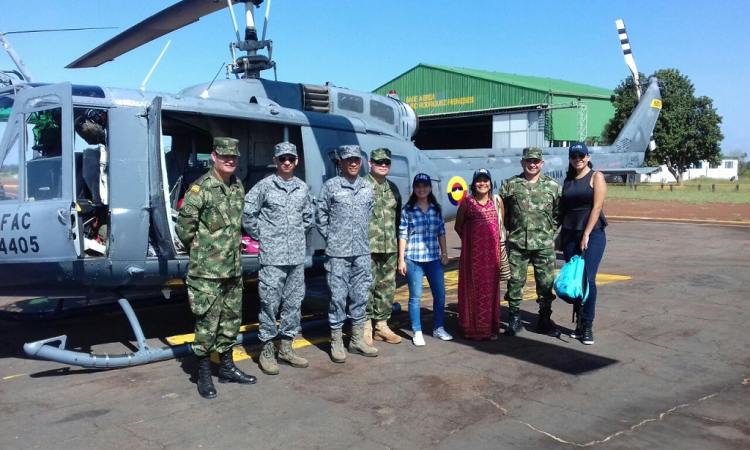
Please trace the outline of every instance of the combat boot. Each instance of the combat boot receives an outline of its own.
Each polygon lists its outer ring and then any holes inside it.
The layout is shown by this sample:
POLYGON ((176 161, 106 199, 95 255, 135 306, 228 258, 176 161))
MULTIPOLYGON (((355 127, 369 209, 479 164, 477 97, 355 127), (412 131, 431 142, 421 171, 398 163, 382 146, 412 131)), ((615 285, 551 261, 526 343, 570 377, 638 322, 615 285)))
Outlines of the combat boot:
POLYGON ((539 334, 544 334, 553 337, 558 337, 562 334, 559 329, 557 329, 555 322, 551 318, 551 314, 552 312, 550 308, 549 310, 540 310, 539 312, 538 323, 536 331, 539 334))
POLYGON ((214 398, 217 396, 217 392, 213 383, 212 378, 210 362, 210 359, 207 355, 202 357, 198 357, 198 373, 197 386, 199 394, 204 398, 214 398))
POLYGON ((309 364, 308 360, 296 354, 293 348, 293 339, 282 338, 281 345, 278 356, 279 361, 285 362, 293 367, 300 368, 307 368, 309 364))
POLYGON ((365 343, 367 343, 367 345, 372 346, 373 342, 373 331, 372 320, 370 319, 366 319, 364 323, 364 331, 363 335, 365 343))
POLYGON ((375 328, 375 332, 373 338, 379 341, 384 341, 390 344, 397 344, 401 342, 402 338, 394 333, 389 327, 386 320, 376 321, 375 328))
POLYGON ((345 363, 346 359, 346 355, 344 349, 342 334, 342 329, 331 329, 331 358, 333 362, 338 363, 345 363))
POLYGON ((516 307, 509 307, 509 317, 508 326, 504 334, 510 337, 515 336, 523 330, 520 317, 520 308, 516 307))
POLYGON ((360 354, 367 357, 376 357, 378 354, 378 350, 374 347, 367 345, 363 338, 364 328, 364 324, 352 325, 352 337, 348 348, 350 353, 360 354))
POLYGON ((594 345, 594 338, 592 329, 593 323, 591 322, 583 322, 583 331, 581 339, 581 342, 586 345, 594 345))
POLYGON ((268 375, 276 375, 279 373, 279 369, 276 358, 276 348, 273 341, 269 340, 264 344, 263 348, 259 357, 259 365, 262 372, 268 375))
POLYGON ((220 369, 218 374, 219 382, 222 383, 235 382, 241 384, 253 384, 257 382, 257 378, 251 375, 247 375, 235 366, 233 359, 233 352, 230 348, 228 352, 220 353, 220 369))

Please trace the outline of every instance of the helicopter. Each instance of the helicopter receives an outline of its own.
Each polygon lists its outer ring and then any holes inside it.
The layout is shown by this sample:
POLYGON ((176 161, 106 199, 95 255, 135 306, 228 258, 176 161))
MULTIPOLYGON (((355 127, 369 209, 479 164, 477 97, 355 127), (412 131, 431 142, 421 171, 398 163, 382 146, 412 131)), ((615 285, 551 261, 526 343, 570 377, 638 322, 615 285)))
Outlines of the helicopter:
MULTIPOLYGON (((411 192, 411 178, 419 172, 430 175, 446 221, 452 218, 468 191, 467 182, 477 168, 490 169, 496 185, 520 172, 521 148, 454 150, 419 150, 412 141, 420 122, 414 110, 395 95, 384 96, 335 86, 284 82, 261 78, 261 72, 274 68, 272 41, 258 35, 251 8, 260 6, 263 0, 183 0, 126 30, 70 64, 70 68, 95 67, 213 12, 242 3, 245 9, 244 40, 234 24, 238 40, 229 46, 234 59, 227 69, 235 78, 213 81, 186 88, 175 94, 64 83, 51 84, 16 82, 0 88, 0 129, 4 128, 0 148, 0 184, 6 184, 4 200, 0 200, 0 291, 5 295, 47 296, 52 298, 83 297, 106 294, 122 306, 138 339, 139 351, 126 355, 91 355, 65 349, 65 335, 26 344, 24 348, 29 356, 86 367, 113 368, 156 361, 182 355, 190 348, 149 348, 127 298, 147 294, 167 297, 183 290, 189 257, 175 234, 176 213, 186 190, 211 167, 212 137, 227 136, 240 140, 240 155, 235 174, 247 189, 276 170, 271 163, 274 145, 285 140, 296 145, 301 158, 295 174, 307 183, 314 197, 326 180, 339 174, 335 154, 341 144, 358 144, 363 150, 362 159, 368 159, 368 151, 385 146, 392 152, 391 179, 403 194, 411 192)), ((624 128, 611 147, 589 147, 598 169, 608 173, 638 173, 661 108, 659 81, 653 78, 624 128)), ((567 148, 544 148, 545 173, 561 182, 568 164, 567 148)), ((307 235, 307 268, 322 263, 326 241, 312 228, 307 235)), ((243 274, 248 279, 259 271, 258 254, 242 253, 243 274)))

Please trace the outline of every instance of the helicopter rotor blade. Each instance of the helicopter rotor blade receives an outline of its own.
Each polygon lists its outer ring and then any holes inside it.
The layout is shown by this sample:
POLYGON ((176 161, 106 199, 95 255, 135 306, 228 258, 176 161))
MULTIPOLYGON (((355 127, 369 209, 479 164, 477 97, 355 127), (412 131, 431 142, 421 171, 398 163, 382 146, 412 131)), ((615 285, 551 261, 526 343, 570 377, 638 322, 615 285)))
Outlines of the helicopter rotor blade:
POLYGON ((183 0, 146 19, 102 44, 65 67, 68 68, 85 68, 96 67, 151 41, 194 22, 205 16, 227 7, 228 3, 220 1, 200 0, 183 0))
POLYGON ((85 27, 81 28, 70 28, 50 29, 30 30, 14 31, 4 32, 0 33, 4 35, 15 34, 28 34, 33 33, 54 32, 75 31, 96 30, 117 29, 117 27, 85 27))

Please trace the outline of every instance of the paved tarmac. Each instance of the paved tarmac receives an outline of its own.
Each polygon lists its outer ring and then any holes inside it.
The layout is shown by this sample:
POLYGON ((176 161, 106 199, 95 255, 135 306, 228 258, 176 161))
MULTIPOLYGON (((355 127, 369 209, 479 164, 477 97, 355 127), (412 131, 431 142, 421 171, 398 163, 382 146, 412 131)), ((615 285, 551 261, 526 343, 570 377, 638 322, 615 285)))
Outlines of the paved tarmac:
MULTIPOLYGON (((480 342, 436 340, 427 335, 425 348, 412 346, 406 312, 393 315, 405 339, 401 345, 376 344, 381 354, 375 359, 350 354, 345 365, 330 362, 326 327, 310 328, 297 351, 311 361, 307 370, 282 366, 279 376, 264 376, 247 354, 257 354, 257 345, 238 350, 238 366, 260 378, 256 386, 217 385, 219 396, 211 401, 198 397, 192 375, 196 365, 191 358, 110 371, 91 371, 50 362, 24 359, 22 343, 68 333, 68 346, 85 351, 125 352, 133 349, 133 336, 122 313, 35 323, 0 322, 0 449, 229 449, 233 448, 296 449, 562 449, 586 447, 597 449, 750 449, 750 304, 750 227, 732 224, 613 221, 607 231, 608 245, 601 268, 594 346, 586 346, 570 338, 555 339, 533 333, 537 309, 534 300, 523 302, 525 331, 519 337, 480 342)), ((182 340, 192 327, 188 307, 184 303, 139 311, 143 329, 153 346, 182 340)), ((446 328, 457 335, 455 287, 457 248, 451 249, 454 260, 447 273, 448 305, 446 328)), ((320 278, 311 282, 305 312, 315 314, 326 303, 320 278)), ((570 328, 570 306, 556 300, 553 317, 560 326, 570 328)), ((431 330, 428 295, 422 305, 424 330, 431 330)), ((527 298, 532 299, 532 284, 527 285, 527 298)), ((398 298, 406 305, 403 285, 398 298)), ((449 245, 459 246, 454 235, 449 245)), ((508 311, 503 305, 503 323, 508 311)))

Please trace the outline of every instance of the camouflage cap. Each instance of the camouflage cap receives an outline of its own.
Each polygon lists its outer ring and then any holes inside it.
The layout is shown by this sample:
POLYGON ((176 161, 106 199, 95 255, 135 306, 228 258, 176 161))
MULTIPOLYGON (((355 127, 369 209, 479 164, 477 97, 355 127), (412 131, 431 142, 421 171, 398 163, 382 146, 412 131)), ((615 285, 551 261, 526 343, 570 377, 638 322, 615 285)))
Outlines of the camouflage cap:
POLYGON ((539 148, 532 147, 528 147, 523 149, 522 159, 537 159, 541 160, 543 159, 542 150, 539 148))
POLYGON ((282 155, 292 155, 296 157, 298 156, 297 151, 296 145, 286 141, 275 145, 274 150, 274 157, 278 157, 282 155))
POLYGON ((372 151, 370 157, 371 160, 374 161, 382 160, 386 160, 390 161, 391 159, 391 152, 389 149, 385 148, 377 148, 372 151))
POLYGON ((361 158, 361 147, 358 145, 343 145, 338 148, 337 154, 337 159, 345 159, 354 157, 361 158))
POLYGON ((233 138, 225 137, 215 137, 213 140, 213 151, 219 155, 228 156, 240 156, 239 147, 239 140, 233 138))

